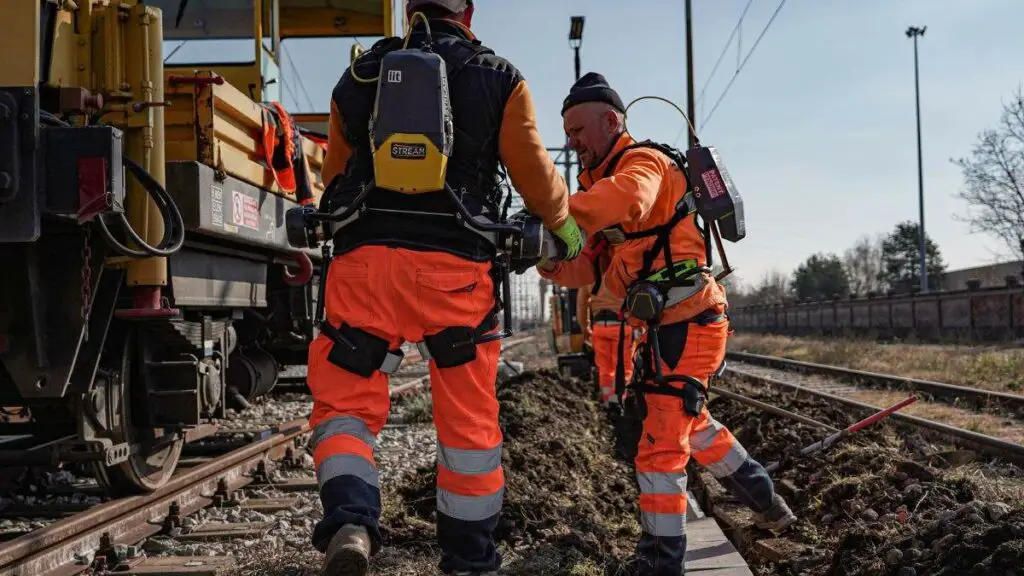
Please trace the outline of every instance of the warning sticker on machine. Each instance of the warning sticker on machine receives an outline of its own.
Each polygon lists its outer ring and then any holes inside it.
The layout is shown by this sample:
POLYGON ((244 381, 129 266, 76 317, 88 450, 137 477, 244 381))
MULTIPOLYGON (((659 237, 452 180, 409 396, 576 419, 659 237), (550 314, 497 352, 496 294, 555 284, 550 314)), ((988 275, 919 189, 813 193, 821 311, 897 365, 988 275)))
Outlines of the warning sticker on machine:
POLYGON ((243 226, 255 230, 259 230, 259 208, 258 201, 254 198, 243 192, 236 190, 232 191, 232 223, 239 226, 243 226))
POLYGON ((223 214, 223 191, 220 187, 211 187, 211 213, 212 225, 218 227, 223 227, 224 223, 223 214))

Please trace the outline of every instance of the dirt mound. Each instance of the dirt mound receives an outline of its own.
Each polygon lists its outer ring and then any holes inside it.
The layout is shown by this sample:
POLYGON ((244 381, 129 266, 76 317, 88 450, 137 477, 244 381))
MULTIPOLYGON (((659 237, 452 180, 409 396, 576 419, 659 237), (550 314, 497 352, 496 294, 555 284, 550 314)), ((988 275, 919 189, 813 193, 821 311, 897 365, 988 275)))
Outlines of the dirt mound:
MULTIPOLYGON (((773 563, 752 558, 751 565, 758 574, 885 575, 1024 574, 1024 502, 984 502, 976 499, 980 480, 965 479, 917 460, 922 441, 908 437, 886 423, 877 424, 813 459, 789 459, 802 447, 825 436, 827 432, 770 415, 720 397, 708 405, 713 414, 728 426, 754 457, 765 464, 782 459, 788 466, 772 477, 800 520, 783 538, 800 545, 801 553, 784 563, 773 563)), ((836 409, 816 399, 794 399, 769 390, 747 390, 743 393, 841 428, 864 416, 836 409)))
MULTIPOLYGON (((503 460, 506 479, 505 503, 496 536, 505 560, 505 574, 595 575, 622 574, 639 535, 636 486, 627 463, 615 459, 615 440, 606 416, 594 403, 588 382, 560 378, 553 369, 536 372, 528 371, 499 386, 500 419, 505 438, 503 460)), ((390 552, 384 558, 403 558, 387 568, 401 571, 407 558, 436 554, 434 526, 436 470, 424 468, 386 492, 382 528, 390 552)))

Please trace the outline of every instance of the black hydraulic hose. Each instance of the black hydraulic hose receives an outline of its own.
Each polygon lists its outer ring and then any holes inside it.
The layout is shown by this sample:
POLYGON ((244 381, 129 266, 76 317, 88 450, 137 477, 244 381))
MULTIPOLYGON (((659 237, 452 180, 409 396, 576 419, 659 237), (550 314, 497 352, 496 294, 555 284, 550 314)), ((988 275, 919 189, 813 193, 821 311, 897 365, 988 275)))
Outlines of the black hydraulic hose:
POLYGON ((131 226, 128 220, 122 212, 117 215, 123 228, 128 235, 142 250, 137 250, 127 247, 114 238, 102 216, 98 217, 101 233, 114 250, 126 256, 143 257, 152 256, 163 257, 172 255, 180 249, 185 239, 185 228, 182 216, 173 199, 162 185, 140 165, 126 156, 122 158, 125 166, 139 181, 160 208, 166 230, 164 237, 158 246, 154 247, 146 243, 131 226))
MULTIPOLYGON (((173 199, 162 185, 143 167, 127 156, 123 156, 122 160, 126 169, 135 176, 149 195, 158 206, 165 226, 165 236, 156 247, 150 246, 136 233, 123 213, 116 214, 128 236, 140 246, 142 250, 135 250, 124 245, 113 236, 102 214, 97 216, 100 231, 110 247, 122 255, 136 257, 159 256, 169 256, 180 250, 185 238, 185 228, 182 215, 173 199)), ((46 110, 40 110, 40 118, 48 123, 71 129, 72 125, 46 110)))

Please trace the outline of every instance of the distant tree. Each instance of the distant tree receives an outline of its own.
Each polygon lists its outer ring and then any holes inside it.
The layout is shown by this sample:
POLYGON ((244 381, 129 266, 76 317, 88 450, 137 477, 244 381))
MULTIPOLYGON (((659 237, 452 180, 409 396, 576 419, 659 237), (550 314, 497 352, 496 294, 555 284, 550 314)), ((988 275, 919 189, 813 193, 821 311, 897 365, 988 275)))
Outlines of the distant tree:
POLYGON ((754 288, 751 295, 752 299, 758 303, 763 304, 770 304, 784 301, 789 294, 789 284, 787 276, 776 269, 772 269, 764 274, 759 282, 754 288))
POLYGON ((735 273, 719 281, 725 288, 729 305, 735 307, 740 307, 755 303, 751 290, 745 284, 735 273))
POLYGON ((969 213, 958 218, 969 223, 972 231, 986 233, 1002 241, 1016 258, 1024 260, 1024 96, 1019 88, 1011 104, 1004 105, 998 127, 981 133, 969 159, 960 158, 952 161, 961 168, 966 187, 958 196, 967 203, 969 213))
POLYGON ((843 262, 849 282, 850 292, 859 295, 863 295, 871 291, 880 291, 886 288, 880 277, 882 270, 882 248, 885 236, 881 235, 873 237, 865 235, 858 239, 855 244, 844 252, 843 262))
POLYGON ((818 253, 811 256, 793 272, 792 289, 796 296, 802 300, 809 298, 818 300, 831 298, 837 294, 841 297, 848 295, 850 290, 850 283, 845 269, 841 260, 834 254, 822 254, 818 253))
MULTIPOLYGON (((909 291, 920 284, 919 264, 920 260, 919 253, 920 227, 918 223, 907 221, 898 224, 890 235, 882 243, 882 269, 879 277, 886 285, 896 290, 904 292, 909 291)), ((938 246, 926 235, 925 239, 926 262, 929 289, 934 290, 940 288, 940 276, 946 270, 938 246)))

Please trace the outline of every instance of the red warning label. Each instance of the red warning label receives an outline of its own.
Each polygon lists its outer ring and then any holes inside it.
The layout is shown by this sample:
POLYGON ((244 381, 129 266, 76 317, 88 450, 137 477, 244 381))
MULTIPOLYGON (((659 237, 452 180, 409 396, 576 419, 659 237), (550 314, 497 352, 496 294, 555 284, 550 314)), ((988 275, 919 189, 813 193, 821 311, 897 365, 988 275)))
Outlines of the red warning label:
POLYGON ((255 230, 259 230, 259 210, 258 201, 254 198, 240 191, 234 190, 232 198, 232 223, 238 226, 243 226, 255 230))

